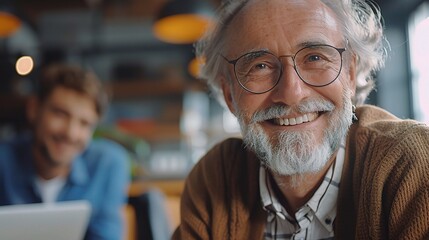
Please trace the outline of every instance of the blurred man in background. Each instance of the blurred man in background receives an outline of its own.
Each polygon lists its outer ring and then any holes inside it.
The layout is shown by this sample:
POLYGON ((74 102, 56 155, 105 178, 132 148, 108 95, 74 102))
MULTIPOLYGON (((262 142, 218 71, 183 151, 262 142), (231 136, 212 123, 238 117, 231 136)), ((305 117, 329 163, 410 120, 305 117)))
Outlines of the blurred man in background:
POLYGON ((91 216, 85 239, 106 239, 119 240, 123 235, 123 226, 121 214, 121 209, 127 198, 127 189, 129 181, 129 174, 127 154, 125 150, 114 142, 103 140, 91 140, 93 132, 107 107, 108 99, 100 81, 94 74, 79 67, 61 64, 57 64, 49 67, 42 72, 38 83, 36 96, 31 97, 27 106, 27 116, 32 128, 32 134, 28 136, 22 136, 12 141, 0 144, 0 205, 24 204, 29 203, 50 203, 59 201, 88 200, 92 208, 91 216))

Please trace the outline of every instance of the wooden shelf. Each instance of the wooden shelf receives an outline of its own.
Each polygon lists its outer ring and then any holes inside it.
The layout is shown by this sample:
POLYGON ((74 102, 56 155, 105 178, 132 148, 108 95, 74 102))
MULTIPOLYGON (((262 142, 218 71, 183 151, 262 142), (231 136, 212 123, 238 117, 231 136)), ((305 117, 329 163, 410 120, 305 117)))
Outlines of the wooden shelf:
POLYGON ((142 97, 152 97, 157 96, 161 97, 166 96, 179 95, 183 93, 187 90, 194 90, 207 91, 207 88, 205 84, 199 81, 188 82, 184 79, 176 78, 177 79, 159 80, 153 80, 141 79, 122 81, 114 81, 106 84, 107 89, 111 92, 114 100, 131 98, 142 97))
POLYGON ((176 95, 183 93, 186 89, 186 84, 180 81, 155 81, 129 80, 131 81, 114 82, 107 84, 107 87, 112 94, 113 99, 122 99, 140 97, 167 96, 176 95))
POLYGON ((155 143, 153 142, 169 141, 173 140, 178 142, 181 138, 180 127, 178 123, 160 123, 153 120, 121 120, 117 122, 117 126, 122 132, 136 136, 140 137, 150 142, 155 143))
POLYGON ((200 82, 187 82, 178 78, 177 79, 161 80, 141 80, 115 81, 106 85, 112 94, 112 102, 119 101, 126 101, 131 99, 157 97, 157 101, 164 97, 178 97, 171 100, 161 109, 158 117, 153 119, 147 118, 139 119, 134 117, 129 119, 124 118, 116 120, 116 125, 122 132, 143 138, 151 143, 156 143, 170 141, 179 141, 183 138, 180 128, 180 116, 182 109, 182 99, 183 93, 188 90, 199 90, 204 91, 204 85, 200 82))

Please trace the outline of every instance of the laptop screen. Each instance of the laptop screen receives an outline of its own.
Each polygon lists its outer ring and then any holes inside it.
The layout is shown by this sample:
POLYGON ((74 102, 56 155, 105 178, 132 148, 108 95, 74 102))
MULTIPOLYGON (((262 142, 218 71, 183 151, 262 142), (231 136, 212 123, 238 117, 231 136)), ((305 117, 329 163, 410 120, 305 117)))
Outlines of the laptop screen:
POLYGON ((71 201, 51 203, 48 204, 44 203, 0 206, 0 239, 17 240, 42 240, 55 239, 82 240, 86 231, 89 220, 91 209, 89 202, 82 200, 77 201, 71 201))

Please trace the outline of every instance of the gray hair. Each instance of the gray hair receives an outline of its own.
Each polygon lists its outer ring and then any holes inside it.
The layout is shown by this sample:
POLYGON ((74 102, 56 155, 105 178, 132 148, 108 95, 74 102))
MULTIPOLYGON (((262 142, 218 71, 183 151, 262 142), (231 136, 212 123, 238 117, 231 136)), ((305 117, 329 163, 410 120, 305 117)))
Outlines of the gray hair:
MULTIPOLYGON (((374 81, 373 74, 383 66, 386 55, 386 50, 383 45, 384 36, 383 33, 383 24, 380 10, 376 4, 365 0, 320 0, 327 6, 335 12, 340 20, 343 28, 344 36, 349 42, 348 48, 352 54, 356 55, 356 94, 352 100, 354 104, 363 104, 368 95, 374 87, 374 81)), ((219 77, 225 70, 223 67, 222 58, 218 56, 225 46, 225 32, 228 25, 249 0, 228 0, 223 2, 218 11, 216 23, 214 27, 209 30, 203 38, 196 43, 195 47, 197 58, 204 59, 205 64, 201 66, 200 77, 205 80, 219 101, 223 102, 222 92, 219 77)))

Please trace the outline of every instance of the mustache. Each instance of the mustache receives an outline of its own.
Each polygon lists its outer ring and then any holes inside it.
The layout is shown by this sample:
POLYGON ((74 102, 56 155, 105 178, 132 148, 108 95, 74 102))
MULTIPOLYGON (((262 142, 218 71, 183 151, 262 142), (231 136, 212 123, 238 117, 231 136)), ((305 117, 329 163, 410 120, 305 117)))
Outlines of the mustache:
POLYGON ((279 104, 271 106, 265 109, 260 110, 254 113, 250 120, 250 124, 256 123, 276 118, 279 118, 289 114, 296 113, 303 114, 313 112, 326 112, 335 110, 335 105, 331 101, 321 98, 316 98, 318 99, 312 98, 314 99, 308 99, 304 100, 296 105, 290 106, 283 104, 279 104))

